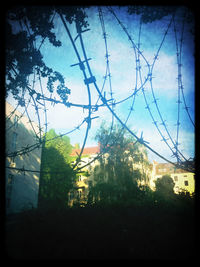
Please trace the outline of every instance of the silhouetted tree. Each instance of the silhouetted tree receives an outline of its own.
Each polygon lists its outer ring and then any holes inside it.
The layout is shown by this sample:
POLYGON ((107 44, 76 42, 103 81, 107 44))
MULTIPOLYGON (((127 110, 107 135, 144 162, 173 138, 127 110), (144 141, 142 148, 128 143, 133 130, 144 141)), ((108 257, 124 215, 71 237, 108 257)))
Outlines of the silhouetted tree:
POLYGON ((75 174, 71 167, 69 163, 69 156, 71 149, 70 141, 69 137, 59 137, 52 128, 47 134, 46 137, 47 140, 51 138, 58 137, 53 140, 48 142, 44 145, 42 149, 41 168, 40 184, 39 195, 39 206, 45 205, 50 206, 54 206, 62 208, 67 206, 68 198, 68 193, 73 186, 73 182, 75 178, 75 174))
MULTIPOLYGON (((88 26, 86 11, 84 10, 90 6, 45 6, 13 5, 7 9, 5 20, 5 33, 6 41, 5 45, 6 59, 6 96, 10 91, 14 97, 18 101, 21 106, 24 106, 24 101, 20 94, 25 92, 29 83, 28 79, 29 75, 35 73, 48 78, 47 87, 51 93, 54 89, 54 83, 58 80, 57 92, 63 101, 66 101, 70 90, 65 85, 65 81, 63 75, 55 70, 47 66, 44 61, 40 49, 45 40, 48 39, 51 45, 57 47, 61 46, 62 44, 53 31, 55 27, 53 19, 56 14, 61 13, 70 24, 75 21, 78 21, 83 28, 88 26)), ((175 14, 181 18, 186 14, 186 22, 194 25, 194 15, 193 11, 185 6, 134 6, 127 6, 127 15, 137 14, 141 16, 141 21, 144 23, 148 23, 157 20, 159 20, 170 14, 175 14)), ((194 26, 189 27, 194 31, 194 26)), ((30 94, 34 94, 33 90, 30 94)))
POLYGON ((114 126, 111 133, 110 128, 102 124, 102 125, 97 133, 96 138, 100 144, 101 152, 104 152, 103 156, 99 158, 99 164, 95 167, 90 179, 91 179, 92 183, 91 182, 89 197, 88 201, 91 202, 101 201, 108 203, 115 201, 122 202, 131 202, 133 198, 136 198, 140 195, 141 191, 139 188, 139 184, 145 177, 145 176, 140 168, 141 164, 145 162, 146 166, 148 166, 148 159, 143 154, 145 150, 142 145, 138 143, 119 125, 114 126))
POLYGON ((176 197, 174 191, 174 186, 175 184, 173 180, 170 175, 165 175, 160 178, 158 178, 155 182, 156 188, 155 195, 156 201, 158 201, 160 203, 170 204, 175 198, 176 197))
MULTIPOLYGON (((53 31, 55 26, 53 19, 57 11, 62 14, 70 24, 77 19, 83 27, 87 25, 85 10, 80 6, 59 6, 55 7, 51 6, 35 6, 23 5, 25 6, 15 5, 7 9, 6 18, 6 41, 5 45, 6 59, 6 97, 10 91, 16 100, 18 100, 19 105, 24 106, 24 101, 20 93, 24 93, 29 85, 28 76, 35 73, 40 74, 41 78, 48 77, 47 87, 50 92, 53 92, 54 88, 54 83, 58 80, 57 92, 63 101, 67 101, 67 95, 71 92, 65 85, 65 80, 61 73, 54 70, 46 65, 43 59, 43 55, 41 54, 40 47, 43 43, 45 39, 48 39, 51 45, 58 47, 62 45, 61 41, 57 39, 57 37, 53 31)), ((35 92, 31 91, 31 95, 35 92)))
POLYGON ((173 194, 174 192, 174 190, 173 189, 175 184, 173 180, 170 175, 166 175, 162 176, 163 177, 157 179, 155 183, 156 185, 156 191, 159 191, 164 194, 173 194))

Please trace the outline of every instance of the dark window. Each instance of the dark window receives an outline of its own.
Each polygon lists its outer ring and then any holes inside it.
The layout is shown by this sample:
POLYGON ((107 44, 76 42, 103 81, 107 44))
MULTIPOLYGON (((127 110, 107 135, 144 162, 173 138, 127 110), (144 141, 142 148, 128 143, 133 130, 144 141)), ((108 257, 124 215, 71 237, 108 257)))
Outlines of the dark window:
POLYGON ((15 130, 17 128, 18 124, 19 116, 15 115, 14 120, 14 124, 15 130))
POLYGON ((15 132, 13 132, 12 145, 12 150, 15 150, 16 149, 17 137, 17 133, 15 132))
POLYGON ((184 182, 185 186, 188 186, 189 185, 187 180, 185 181, 184 182))
POLYGON ((11 174, 9 174, 8 177, 8 183, 7 181, 8 185, 12 185, 13 183, 13 177, 15 177, 11 174))
POLYGON ((6 204, 8 208, 10 207, 11 197, 12 190, 12 186, 14 182, 14 176, 11 174, 8 175, 8 176, 6 192, 6 204))

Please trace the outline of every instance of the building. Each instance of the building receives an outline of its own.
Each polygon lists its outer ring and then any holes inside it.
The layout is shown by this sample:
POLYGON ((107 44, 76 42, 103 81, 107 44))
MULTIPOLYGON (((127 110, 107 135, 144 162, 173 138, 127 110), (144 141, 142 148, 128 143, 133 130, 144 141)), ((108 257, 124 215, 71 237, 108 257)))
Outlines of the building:
POLYGON ((23 154, 16 153, 16 152, 29 147, 38 143, 38 137, 34 131, 38 132, 38 126, 35 122, 31 121, 23 114, 10 105, 7 101, 6 103, 6 160, 5 164, 6 169, 5 176, 6 174, 5 180, 6 212, 7 214, 20 212, 29 209, 37 207, 38 202, 39 182, 40 177, 39 170, 40 172, 41 154, 41 146, 36 147, 30 152, 26 153, 26 149, 25 149, 23 154), (32 170, 30 171, 21 171, 23 170, 32 170))
POLYGON ((185 171, 186 170, 178 169, 173 165, 169 163, 158 163, 155 161, 153 161, 152 174, 150 182, 150 185, 151 189, 155 190, 155 181, 159 178, 160 178, 164 175, 170 175, 173 180, 175 184, 174 188, 174 192, 177 193, 184 191, 188 191, 191 194, 195 192, 195 178, 194 173, 185 171))
MULTIPOLYGON (((69 202, 68 201, 69 206, 72 206, 75 202, 77 200, 81 203, 86 203, 87 201, 87 196, 89 192, 88 189, 89 185, 88 184, 88 177, 87 173, 91 171, 98 163, 95 159, 100 151, 100 145, 97 146, 84 148, 82 155, 81 160, 78 164, 78 168, 84 166, 93 160, 94 160, 93 162, 82 169, 81 168, 81 172, 78 175, 77 180, 75 184, 73 189, 70 191, 68 196, 69 202)), ((73 149, 70 155, 72 158, 76 158, 80 153, 82 149, 73 149)), ((76 163, 76 161, 72 161, 72 165, 76 163)))
MULTIPOLYGON (((129 160, 133 167, 132 170, 138 169, 143 175, 143 180, 138 180, 138 185, 144 185, 148 186, 153 190, 155 190, 155 183, 156 179, 160 178, 164 175, 170 175, 173 180, 175 184, 174 188, 174 192, 177 193, 188 191, 191 195, 195 190, 195 184, 194 173, 185 171, 186 170, 178 169, 172 164, 166 163, 158 163, 155 161, 153 161, 153 164, 149 164, 147 156, 144 151, 140 150, 141 154, 139 155, 143 155, 144 160, 139 163, 135 163, 130 156, 129 160)), ((88 184, 90 183, 94 184, 92 171, 99 163, 98 159, 93 161, 93 162, 82 169, 83 173, 80 173, 77 180, 75 190, 70 192, 69 197, 71 205, 73 205, 74 200, 78 198, 78 199, 83 201, 83 202, 87 200, 87 196, 89 192, 88 188, 88 184), (90 176, 88 180, 87 172, 88 171, 90 176)), ((94 147, 89 147, 84 149, 82 155, 82 160, 78 163, 78 167, 81 167, 87 164, 95 158, 100 152, 100 145, 94 147)), ((74 149, 70 155, 75 158, 80 154, 81 149, 74 149)), ((105 153, 103 156, 105 163, 108 156, 108 153, 105 153)), ((124 152, 127 153, 127 150, 124 152)))
MULTIPOLYGON (((99 143, 98 146, 92 147, 88 147, 84 148, 82 155, 81 160, 78 164, 78 168, 87 165, 87 166, 80 170, 83 172, 78 175, 78 178, 73 190, 70 191, 69 196, 69 205, 72 206, 76 199, 83 202, 87 202, 87 198, 89 191, 89 183, 94 186, 95 184, 93 173, 94 168, 100 164, 98 159, 94 160, 98 155, 101 151, 101 147, 99 143), (91 162, 91 164, 87 163, 91 162)), ((142 174, 143 179, 138 181, 138 185, 145 185, 149 186, 149 182, 151 174, 151 165, 147 163, 148 159, 143 147, 140 147, 138 155, 142 156, 141 163, 136 163, 131 156, 128 156, 128 147, 124 152, 127 156, 130 163, 130 170, 139 170, 142 174)), ((82 149, 73 149, 70 156, 76 158, 80 153, 82 149)), ((109 155, 107 152, 102 155, 104 163, 106 163, 109 155)), ((108 176, 105 172, 105 181, 107 181, 108 176)), ((72 161, 72 164, 75 164, 76 161, 72 161)))

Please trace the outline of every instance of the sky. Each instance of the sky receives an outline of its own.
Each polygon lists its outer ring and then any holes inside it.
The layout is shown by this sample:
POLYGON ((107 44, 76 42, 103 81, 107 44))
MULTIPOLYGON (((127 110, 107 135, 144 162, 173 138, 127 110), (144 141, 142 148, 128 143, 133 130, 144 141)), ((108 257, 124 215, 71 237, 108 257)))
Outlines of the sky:
MULTIPOLYGON (((161 120, 152 95, 152 89, 156 98, 160 113, 166 122, 167 128, 175 143, 177 135, 178 101, 178 71, 176 42, 173 23, 169 28, 161 47, 160 46, 172 16, 167 16, 161 20, 141 25, 140 50, 145 58, 140 57, 141 69, 141 78, 143 82, 148 73, 148 68, 144 58, 152 65, 159 48, 158 58, 155 62, 152 73, 152 88, 149 80, 144 86, 146 99, 154 118, 157 122, 160 130, 167 139, 167 134, 161 120)), ((140 88, 141 81, 138 71, 136 79, 136 59, 133 47, 127 36, 112 14, 108 11, 106 7, 102 7, 107 40, 113 97, 116 102, 125 99, 133 93, 135 88, 140 88)), ((68 99, 70 103, 88 104, 87 88, 84 83, 83 75, 78 66, 72 67, 69 66, 78 62, 75 53, 60 18, 56 15, 54 19, 55 27, 54 31, 57 37, 62 43, 61 47, 53 47, 46 39, 41 49, 41 53, 46 64, 62 74, 65 78, 65 85, 72 91, 68 99)), ((169 148, 162 140, 154 124, 147 108, 142 90, 139 90, 135 98, 128 99, 115 107, 115 111, 122 121, 125 122, 134 99, 134 106, 128 121, 126 125, 140 137, 142 131, 144 140, 149 142, 149 146, 171 161, 175 161, 169 148)), ((106 52, 97 6, 86 10, 88 15, 89 31, 82 34, 86 51, 93 74, 101 90, 106 72, 106 52)), ((182 47, 181 59, 182 63, 181 72, 185 98, 191 116, 194 121, 194 79, 195 75, 194 64, 194 42, 193 37, 185 24, 182 47)), ((82 108, 72 107, 68 108, 61 104, 52 105, 46 101, 48 129, 54 128, 58 134, 67 132, 77 127, 88 115, 88 111, 82 108)), ((194 157, 194 128, 184 108, 183 98, 181 94, 179 137, 179 149, 186 158, 194 157)), ((140 19, 138 15, 128 15, 125 7, 121 8, 113 7, 118 17, 126 28, 135 44, 138 44, 140 19)), ((100 116, 93 120, 87 141, 86 146, 96 146, 97 142, 94 137, 102 121, 111 122, 112 116, 110 112, 105 106, 94 113, 93 117, 100 116)), ((76 142, 82 145, 86 129, 86 122, 79 129, 68 135, 73 146, 76 142)), ((178 47, 180 47, 182 21, 176 21, 178 47)), ((97 102, 98 95, 92 83, 90 87, 93 105, 97 102)), ((46 88, 46 79, 43 79, 42 85, 45 95, 59 99, 57 94, 50 95, 46 88)), ((110 98, 109 78, 107 78, 104 88, 106 99, 110 98)), ((73 38, 77 37, 76 25, 67 23, 73 38)), ((33 105, 29 105, 28 111, 33 120, 37 120, 33 105)), ((149 151, 149 159, 163 162, 163 160, 149 151)), ((43 126, 45 122, 45 113, 40 109, 40 119, 43 126)), ((75 42, 83 60, 79 37, 75 42)), ((7 99, 11 104, 16 105, 10 95, 7 99)), ((41 87, 37 79, 35 86, 39 91, 41 87)), ((169 146, 174 146, 169 139, 169 146)), ((32 83, 32 77, 30 77, 30 86, 32 83)))

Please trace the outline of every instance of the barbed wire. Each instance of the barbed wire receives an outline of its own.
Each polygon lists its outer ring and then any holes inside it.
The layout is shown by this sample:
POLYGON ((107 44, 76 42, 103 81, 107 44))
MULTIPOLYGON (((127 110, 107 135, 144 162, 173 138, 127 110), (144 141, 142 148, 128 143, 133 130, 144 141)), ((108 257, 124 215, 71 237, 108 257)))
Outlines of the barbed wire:
MULTIPOLYGON (((155 64, 158 59, 159 51, 160 51, 165 39, 173 20, 175 14, 173 14, 172 17, 169 22, 159 47, 154 57, 153 63, 150 65, 147 61, 147 65, 151 68, 147 76, 150 83, 151 90, 153 98, 153 102, 155 105, 158 113, 161 120, 161 125, 163 125, 165 129, 169 139, 170 139, 173 145, 176 150, 176 153, 171 147, 168 143, 167 140, 162 133, 162 132, 158 126, 158 124, 153 115, 151 111, 150 106, 147 100, 144 87, 142 87, 142 91, 145 101, 146 107, 145 107, 149 112, 153 122, 160 135, 162 138, 161 140, 165 142, 168 147, 172 152, 172 156, 176 156, 177 160, 177 162, 180 161, 179 157, 179 153, 185 161, 186 160, 187 160, 184 156, 178 149, 175 142, 173 140, 167 128, 165 121, 162 116, 157 102, 158 100, 155 96, 152 83, 153 75, 152 76, 153 69, 155 64)), ((109 10, 114 16, 117 20, 119 24, 122 28, 128 37, 128 39, 132 42, 130 43, 134 43, 130 35, 127 30, 112 9, 113 8, 109 8, 109 10)), ((139 57, 141 53, 138 49, 138 58, 135 60, 139 63, 138 64, 136 68, 136 72, 138 70, 140 73, 140 81, 142 81, 141 74, 141 66, 139 57)), ((139 38, 140 40, 141 28, 141 22, 140 25, 139 38)), ((140 43, 139 41, 138 46, 138 48, 140 43)), ((133 48, 135 47, 134 45, 133 48)))
MULTIPOLYGON (((186 11, 183 17, 181 33, 180 40, 180 47, 178 47, 177 29, 176 28, 175 21, 173 21, 174 27, 174 32, 176 47, 177 62, 178 74, 177 81, 178 79, 178 102, 177 100, 178 106, 178 114, 179 112, 180 114, 180 104, 182 103, 180 99, 180 93, 182 96, 184 105, 184 109, 185 109, 190 121, 195 128, 195 126, 194 121, 193 121, 189 112, 189 108, 187 105, 184 92, 184 88, 182 78, 182 72, 181 70, 183 65, 182 64, 181 58, 182 56, 182 47, 183 41, 184 29, 186 17, 186 11)), ((180 126, 179 117, 179 113, 178 115, 177 124, 177 137, 179 133, 179 124, 180 126)))
MULTIPOLYGON (((113 114, 117 120, 121 123, 121 125, 131 133, 137 140, 137 141, 145 146, 154 153, 166 161, 178 167, 182 166, 180 164, 176 164, 170 161, 161 155, 149 146, 148 146, 146 141, 143 140, 142 136, 139 138, 126 126, 116 114, 110 107, 107 103, 106 100, 101 93, 96 83, 96 82, 95 78, 93 82, 96 89, 100 96, 103 103, 105 103, 108 108, 113 114)), ((91 76, 93 76, 91 69, 87 60, 86 53, 84 53, 85 57, 86 64, 88 68, 88 70, 91 76)), ((82 43, 82 49, 84 48, 82 43)), ((130 35, 129 38, 131 41, 130 35)), ((159 49, 160 51, 160 46, 159 49)), ((140 53, 141 55, 141 52, 140 53)))
MULTIPOLYGON (((172 152, 172 157, 176 157, 178 162, 180 161, 179 156, 180 154, 185 161, 186 159, 175 144, 177 143, 172 139, 172 138, 171 134, 170 134, 165 121, 167 120, 164 120, 162 115, 158 104, 158 100, 155 95, 152 78, 153 78, 152 74, 151 75, 149 80, 150 82, 150 86, 153 98, 153 104, 155 104, 157 112, 158 112, 161 121, 161 125, 163 125, 168 137, 166 139, 164 136, 161 132, 161 131, 158 127, 158 125, 154 119, 153 120, 153 124, 154 124, 161 135, 162 139, 170 149, 172 152), (169 138, 173 145, 172 149, 171 147, 168 143, 167 141, 169 138), (176 150, 176 152, 174 151, 173 150, 174 147, 176 150)), ((154 58, 154 61, 151 68, 151 74, 153 71, 153 70, 156 60, 158 60, 159 51, 160 51, 165 39, 174 18, 174 14, 173 14, 171 19, 164 34, 163 38, 156 54, 154 58)))
MULTIPOLYGON (((72 64, 71 67, 79 66, 84 78, 84 83, 87 89, 88 101, 87 105, 72 103, 54 98, 45 96, 42 86, 40 72, 37 73, 40 86, 40 93, 35 91, 35 81, 33 87, 31 88, 27 86, 27 90, 30 97, 28 104, 32 101, 37 117, 39 132, 34 131, 38 141, 32 145, 28 145, 20 150, 11 153, 7 153, 7 157, 15 157, 21 155, 27 154, 37 148, 40 148, 44 142, 49 142, 55 139, 74 132, 80 128, 85 122, 87 126, 82 146, 73 169, 80 170, 77 166, 81 159, 82 154, 84 150, 92 123, 92 120, 97 118, 92 116, 99 108, 106 107, 110 112, 112 116, 112 125, 109 132, 111 132, 113 128, 114 118, 136 139, 136 141, 143 145, 152 152, 164 160, 174 165, 178 168, 187 169, 187 171, 195 171, 192 167, 189 169, 184 166, 180 156, 187 162, 189 162, 178 149, 178 143, 180 119, 178 115, 177 123, 177 132, 176 141, 173 140, 168 130, 159 108, 153 88, 152 80, 153 76, 153 69, 166 36, 174 18, 173 16, 169 23, 166 31, 165 31, 161 42, 151 65, 145 57, 140 47, 140 39, 142 22, 140 25, 138 39, 138 44, 136 45, 126 28, 115 13, 111 6, 106 8, 115 18, 126 34, 134 50, 136 68, 134 92, 127 97, 116 102, 116 101, 113 97, 114 92, 112 87, 108 46, 107 36, 102 8, 98 6, 98 14, 102 30, 105 48, 106 69, 103 84, 100 90, 96 82, 96 79, 91 70, 89 62, 92 59, 87 57, 82 35, 85 32, 90 30, 88 29, 83 31, 78 21, 76 23, 77 37, 73 39, 66 22, 61 12, 57 11, 66 31, 76 55, 78 63, 72 64), (139 137, 131 131, 127 124, 131 114, 133 112, 136 95, 140 92, 142 92, 145 102, 146 107, 157 130, 165 143, 177 159, 177 163, 172 162, 149 146, 149 142, 145 141, 142 135, 139 137), (74 107, 86 109, 88 110, 88 114, 78 126, 64 134, 61 134, 53 138, 46 140, 47 126, 48 122, 47 115, 46 101, 50 102, 53 104, 63 104, 66 108, 74 107), (148 83, 150 83, 151 91, 156 108, 161 120, 161 125, 163 125, 168 137, 168 138, 164 136, 155 119, 145 93, 145 89, 144 86, 148 83), (132 98, 132 103, 127 117, 124 123, 114 111, 114 107, 126 101, 132 98), (99 98, 93 106, 92 101, 90 88, 92 84, 95 88, 99 98), (146 64, 147 70, 147 77, 142 78, 140 58, 142 58, 146 64), (44 112, 45 122, 44 121, 45 130, 44 136, 43 134, 39 110, 40 108, 44 112), (107 99, 104 89, 108 77, 109 83, 109 87, 111 99, 107 99), (84 59, 82 60, 75 42, 79 40, 84 59), (173 146, 171 146, 167 141, 169 138, 173 146), (97 104, 100 99, 103 104, 97 104), (140 81, 140 86, 139 88, 138 81, 140 81), (39 101, 42 100, 43 104, 39 101)), ((178 113, 180 113, 180 91, 184 100, 185 108, 189 116, 188 108, 186 104, 181 76, 181 60, 182 40, 180 43, 179 56, 178 53, 178 44, 176 45, 177 49, 177 62, 179 70, 178 79, 178 113)), ((28 108, 25 104, 25 111, 31 124, 31 120, 28 114, 28 108)), ((44 43, 44 38, 39 45, 38 50, 41 48, 44 43)), ((96 159, 93 160, 81 167, 81 169, 90 164, 96 159)), ((184 24, 183 23, 181 39, 183 39, 184 24)), ((54 19, 56 12, 52 16, 52 21, 54 19)), ((20 171, 24 171, 24 167, 19 170, 20 171)), ((177 42, 176 33, 175 38, 177 42)), ((98 154, 96 158, 100 157, 98 154)))
MULTIPOLYGON (((132 112, 133 112, 134 108, 135 101, 137 93, 138 89, 137 91, 138 83, 138 78, 140 67, 139 65, 138 67, 139 55, 137 59, 137 52, 135 46, 133 46, 135 57, 136 69, 135 67, 136 71, 135 73, 136 77, 135 80, 134 95, 132 97, 132 102, 129 112, 125 121, 125 123, 126 125, 130 117, 132 112)), ((141 24, 141 20, 140 22, 139 30, 138 43, 138 48, 140 51, 140 40, 141 24)), ((142 85, 142 82, 141 83, 142 85)))

